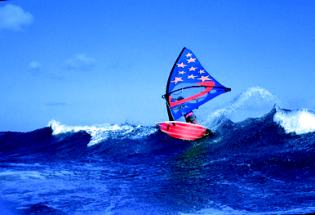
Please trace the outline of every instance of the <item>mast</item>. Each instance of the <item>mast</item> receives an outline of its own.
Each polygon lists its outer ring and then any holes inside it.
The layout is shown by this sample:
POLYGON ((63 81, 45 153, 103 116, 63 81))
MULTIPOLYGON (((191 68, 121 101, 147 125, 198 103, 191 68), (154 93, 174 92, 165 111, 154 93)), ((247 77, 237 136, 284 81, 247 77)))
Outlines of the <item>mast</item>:
POLYGON ((168 90, 171 79, 172 73, 176 65, 176 64, 184 51, 186 48, 184 47, 180 53, 173 66, 170 72, 167 83, 166 88, 166 92, 164 97, 166 101, 166 105, 168 116, 170 121, 174 121, 174 118, 171 112, 169 105, 169 95, 168 90))

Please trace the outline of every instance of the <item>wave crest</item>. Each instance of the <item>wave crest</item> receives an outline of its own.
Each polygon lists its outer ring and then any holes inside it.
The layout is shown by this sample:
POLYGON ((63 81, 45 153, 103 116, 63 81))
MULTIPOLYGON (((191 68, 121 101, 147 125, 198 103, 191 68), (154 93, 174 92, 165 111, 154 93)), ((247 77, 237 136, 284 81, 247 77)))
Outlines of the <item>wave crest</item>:
POLYGON ((295 111, 290 111, 278 109, 276 113, 273 118, 274 122, 280 125, 284 129, 286 133, 293 133, 299 135, 308 133, 313 132, 315 132, 315 114, 306 109, 303 109, 295 111))
POLYGON ((205 123, 212 127, 217 127, 220 123, 226 119, 229 119, 235 122, 239 122, 244 120, 250 117, 259 117, 263 115, 267 112, 276 104, 281 103, 279 99, 269 91, 261 87, 255 86, 256 87, 251 87, 233 99, 230 104, 226 105, 226 107, 218 109, 209 115, 205 123))
POLYGON ((138 125, 128 125, 106 124, 87 126, 74 126, 64 125, 59 122, 55 120, 51 120, 48 124, 48 125, 53 131, 52 135, 56 135, 68 133, 73 133, 83 131, 87 132, 91 137, 91 139, 88 145, 89 146, 91 146, 99 143, 114 135, 115 135, 120 138, 126 137, 127 136, 130 138, 129 134, 134 134, 130 137, 133 138, 141 138, 155 132, 155 129, 144 129, 142 126, 138 125))

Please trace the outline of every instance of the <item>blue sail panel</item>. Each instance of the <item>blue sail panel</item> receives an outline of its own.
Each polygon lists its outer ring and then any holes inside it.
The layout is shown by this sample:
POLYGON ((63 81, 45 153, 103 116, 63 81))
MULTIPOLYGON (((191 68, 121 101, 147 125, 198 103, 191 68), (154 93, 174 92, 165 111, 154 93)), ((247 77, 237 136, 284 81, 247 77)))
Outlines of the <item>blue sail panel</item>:
POLYGON ((168 80, 166 92, 165 97, 167 101, 168 111, 170 120, 175 120, 190 112, 195 109, 217 96, 230 90, 230 89, 225 87, 221 84, 215 79, 206 71, 192 51, 186 48, 184 48, 181 52, 174 65, 172 69, 168 80))

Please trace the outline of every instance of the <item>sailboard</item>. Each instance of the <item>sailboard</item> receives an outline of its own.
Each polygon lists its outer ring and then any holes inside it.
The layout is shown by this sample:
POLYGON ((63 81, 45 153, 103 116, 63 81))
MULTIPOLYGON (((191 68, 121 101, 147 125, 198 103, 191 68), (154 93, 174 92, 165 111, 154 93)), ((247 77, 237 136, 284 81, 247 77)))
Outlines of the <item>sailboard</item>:
POLYGON ((231 91, 231 88, 226 87, 221 84, 209 74, 201 64, 195 55, 192 51, 184 47, 180 53, 173 66, 168 79, 166 87, 166 93, 162 96, 166 101, 166 105, 169 121, 158 123, 160 130, 172 137, 185 140, 195 140, 203 137, 209 134, 209 130, 205 127, 199 124, 185 123, 177 120, 214 98, 224 93, 231 91), (201 129, 200 132, 196 132, 196 126, 201 129))

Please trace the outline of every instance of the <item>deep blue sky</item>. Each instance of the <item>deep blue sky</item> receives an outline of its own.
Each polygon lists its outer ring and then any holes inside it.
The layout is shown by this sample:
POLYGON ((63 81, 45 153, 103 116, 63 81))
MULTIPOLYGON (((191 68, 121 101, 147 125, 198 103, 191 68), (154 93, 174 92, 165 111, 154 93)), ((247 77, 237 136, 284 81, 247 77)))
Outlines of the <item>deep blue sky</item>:
MULTIPOLYGON (((150 124, 167 119, 164 102, 161 98, 171 68, 181 49, 185 46, 193 51, 210 74, 227 87, 231 87, 233 91, 214 99, 212 104, 223 104, 250 87, 259 86, 266 88, 291 108, 304 108, 314 109, 315 75, 315 1, 283 0, 229 0, 193 1, 189 0, 135 1, 120 0, 116 1, 82 1, 72 0, 62 1, 14 0, 0 3, 0 92, 0 130, 30 130, 46 126, 49 120, 54 119, 66 124, 88 124, 132 122, 150 124)), ((211 104, 205 107, 211 109, 211 104)))

